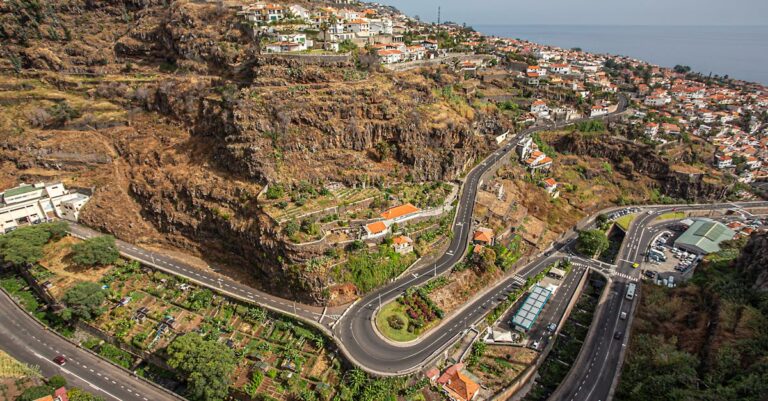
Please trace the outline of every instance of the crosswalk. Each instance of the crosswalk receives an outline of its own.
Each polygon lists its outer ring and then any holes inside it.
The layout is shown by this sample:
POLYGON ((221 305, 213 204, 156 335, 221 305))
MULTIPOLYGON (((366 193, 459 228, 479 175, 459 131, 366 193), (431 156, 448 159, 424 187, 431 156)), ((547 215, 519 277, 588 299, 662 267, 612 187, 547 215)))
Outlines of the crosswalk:
POLYGON ((526 283, 526 279, 521 276, 517 274, 515 274, 512 278, 513 282, 521 286, 526 283))
MULTIPOLYGON (((639 279, 628 274, 620 272, 617 272, 613 269, 609 269, 602 267, 597 268, 593 266, 592 268, 600 271, 612 277, 617 277, 622 278, 630 282, 635 282, 635 283, 639 281, 639 279)), ((572 265, 578 267, 589 268, 592 266, 583 263, 577 262, 572 262, 572 265)))
POLYGON ((638 282, 638 280, 637 278, 624 273, 618 272, 613 272, 612 276, 619 277, 624 279, 630 282, 638 282))

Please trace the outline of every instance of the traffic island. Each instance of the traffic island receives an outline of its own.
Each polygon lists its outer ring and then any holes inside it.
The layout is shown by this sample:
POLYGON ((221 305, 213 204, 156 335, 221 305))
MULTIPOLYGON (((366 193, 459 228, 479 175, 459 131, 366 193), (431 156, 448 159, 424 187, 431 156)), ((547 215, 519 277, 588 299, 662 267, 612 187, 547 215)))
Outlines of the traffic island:
POLYGON ((375 318, 375 326, 379 333, 388 340, 403 343, 417 340, 421 334, 425 333, 440 323, 443 313, 427 296, 423 290, 410 289, 401 297, 382 306, 375 318))

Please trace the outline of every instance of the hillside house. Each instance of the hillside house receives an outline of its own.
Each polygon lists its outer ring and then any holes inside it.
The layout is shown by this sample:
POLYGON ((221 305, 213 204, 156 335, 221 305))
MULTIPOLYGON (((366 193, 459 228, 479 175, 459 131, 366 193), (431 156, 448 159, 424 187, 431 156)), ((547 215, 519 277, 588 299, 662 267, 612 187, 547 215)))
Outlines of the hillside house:
POLYGON ((438 378, 436 382, 442 388, 444 393, 453 401, 469 401, 475 399, 481 386, 464 369, 464 363, 458 363, 450 367, 438 378))
POLYGON ((388 227, 385 222, 381 221, 371 223, 364 226, 363 239, 371 239, 380 237, 384 235, 388 232, 388 227))
POLYGON ((473 244, 477 245, 490 246, 494 245, 494 233, 492 229, 484 227, 478 227, 473 233, 473 244))
POLYGON ((396 253, 403 255, 413 252, 413 240, 409 237, 400 235, 394 238, 393 239, 392 247, 396 253))
POLYGON ((548 178, 542 181, 542 185, 545 189, 548 194, 553 198, 555 198, 559 197, 559 190, 558 192, 559 183, 554 179, 552 178, 548 178))

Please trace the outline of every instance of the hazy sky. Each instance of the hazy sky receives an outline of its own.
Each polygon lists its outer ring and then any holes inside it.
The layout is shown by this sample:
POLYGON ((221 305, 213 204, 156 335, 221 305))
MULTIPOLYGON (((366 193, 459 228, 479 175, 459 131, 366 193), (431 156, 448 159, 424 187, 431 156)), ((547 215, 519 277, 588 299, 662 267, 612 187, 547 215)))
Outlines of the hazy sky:
POLYGON ((474 25, 503 24, 529 24, 644 25, 768 25, 768 0, 542 0, 536 1, 502 0, 378 0, 382 3, 395 6, 410 16, 419 15, 423 21, 436 21, 438 5, 442 7, 442 19, 474 25))

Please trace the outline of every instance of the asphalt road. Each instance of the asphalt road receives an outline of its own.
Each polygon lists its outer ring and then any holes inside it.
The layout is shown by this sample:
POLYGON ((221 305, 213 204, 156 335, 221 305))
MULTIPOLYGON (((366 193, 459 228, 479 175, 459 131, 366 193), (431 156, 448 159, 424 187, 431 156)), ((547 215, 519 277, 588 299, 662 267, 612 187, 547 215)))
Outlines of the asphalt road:
MULTIPOLYGON (((483 175, 494 167, 496 163, 514 149, 520 137, 543 129, 553 129, 552 125, 530 128, 514 136, 471 170, 465 178, 457 206, 456 217, 452 228, 454 235, 447 252, 431 265, 418 267, 402 278, 380 288, 348 307, 323 308, 300 304, 255 289, 213 272, 200 270, 159 252, 148 250, 123 241, 117 241, 117 246, 123 255, 164 271, 190 280, 247 302, 254 302, 273 310, 296 316, 315 325, 334 337, 345 356, 358 366, 370 373, 381 375, 394 375, 418 370, 429 357, 450 345, 455 337, 480 319, 514 284, 514 278, 508 278, 468 304, 459 312, 452 315, 418 344, 404 346, 388 343, 378 336, 371 322, 375 310, 379 305, 395 299, 407 288, 424 284, 436 275, 447 274, 456 263, 460 261, 468 244, 476 195, 483 175)), ((536 274, 554 259, 545 258, 530 264, 517 273, 524 278, 536 274)), ((102 234, 78 224, 71 224, 70 233, 83 239, 102 234)), ((621 97, 617 112, 597 119, 602 119, 624 111, 627 99, 621 97)), ((586 118, 570 122, 570 124, 590 119, 586 118)))
POLYGON ((618 380, 623 360, 622 350, 626 349, 629 339, 629 322, 634 309, 634 301, 626 299, 627 284, 640 281, 640 269, 631 268, 634 262, 641 262, 647 249, 656 233, 648 228, 660 214, 670 211, 719 210, 746 207, 768 206, 768 202, 738 202, 706 205, 676 206, 657 206, 643 207, 641 214, 632 222, 617 256, 617 265, 615 269, 608 269, 592 261, 591 266, 597 270, 607 272, 610 278, 607 288, 608 293, 604 302, 598 305, 591 328, 578 359, 573 365, 569 374, 549 399, 554 400, 581 401, 608 400, 613 386, 618 380), (627 320, 620 319, 620 312, 625 312, 629 315, 627 320), (617 331, 622 333, 621 339, 615 339, 614 335, 617 331))
POLYGON ((47 330, 18 307, 5 293, 0 291, 0 348, 16 359, 29 364, 40 366, 42 373, 47 377, 58 375, 66 377, 69 387, 78 387, 109 400, 135 401, 176 400, 180 399, 153 386, 100 358, 78 347, 47 330), (60 366, 52 361, 57 355, 64 355, 68 361, 64 366, 60 366))

